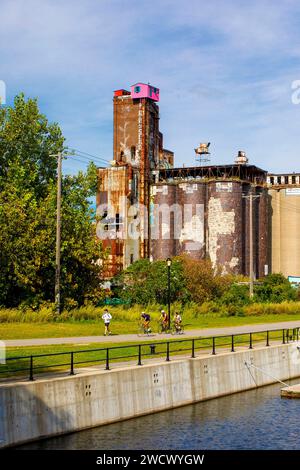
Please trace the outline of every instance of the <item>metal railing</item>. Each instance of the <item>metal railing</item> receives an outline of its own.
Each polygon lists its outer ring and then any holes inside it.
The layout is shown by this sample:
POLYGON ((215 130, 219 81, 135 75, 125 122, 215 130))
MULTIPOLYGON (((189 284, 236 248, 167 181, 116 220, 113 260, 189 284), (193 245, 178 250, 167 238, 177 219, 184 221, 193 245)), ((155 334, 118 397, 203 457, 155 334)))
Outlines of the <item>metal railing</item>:
POLYGON ((136 358, 138 366, 142 366, 142 360, 149 357, 158 356, 169 362, 171 357, 183 352, 189 354, 188 357, 193 358, 197 357, 196 353, 202 350, 213 355, 217 355, 217 350, 222 348, 222 352, 228 348, 230 352, 235 352, 237 347, 245 345, 252 350, 255 343, 263 343, 266 347, 271 345, 271 341, 278 341, 282 344, 286 344, 292 341, 299 341, 299 328, 292 329, 279 329, 245 333, 241 333, 234 335, 225 335, 184 339, 157 341, 151 343, 145 342, 139 344, 135 343, 118 346, 84 350, 62 352, 24 356, 7 357, 6 361, 6 365, 0 366, 0 374, 6 374, 10 376, 17 373, 26 372, 30 381, 34 381, 34 374, 37 372, 43 372, 55 369, 68 368, 70 376, 75 374, 74 367, 92 364, 92 365, 103 364, 106 371, 110 370, 112 363, 136 358), (55 357, 67 357, 67 359, 60 363, 43 364, 38 361, 42 359, 49 359, 55 357), (80 360, 81 354, 91 354, 92 358, 80 360), (9 365, 16 361, 17 368, 10 368, 9 365), (27 367, 18 367, 23 364, 27 367), (127 355, 122 355, 123 350, 127 355))

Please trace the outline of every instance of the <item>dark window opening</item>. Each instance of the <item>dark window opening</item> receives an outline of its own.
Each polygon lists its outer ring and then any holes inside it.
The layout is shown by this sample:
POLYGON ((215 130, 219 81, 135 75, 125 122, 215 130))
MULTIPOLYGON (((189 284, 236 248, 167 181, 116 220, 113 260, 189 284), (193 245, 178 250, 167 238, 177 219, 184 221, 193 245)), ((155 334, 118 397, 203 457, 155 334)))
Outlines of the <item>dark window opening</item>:
POLYGON ((122 254, 122 248, 121 244, 119 240, 117 240, 116 245, 116 256, 121 256, 122 254))
POLYGON ((138 195, 138 177, 137 173, 134 173, 133 176, 131 184, 131 194, 130 201, 131 199, 131 204, 133 204, 137 201, 138 195))
POLYGON ((118 232, 120 229, 120 216, 118 212, 116 215, 116 231, 118 232))
POLYGON ((141 91, 140 86, 135 86, 134 91, 135 93, 139 93, 141 91))
POLYGON ((281 176, 278 176, 278 184, 281 184, 281 176))
POLYGON ((285 184, 288 184, 289 183, 289 179, 288 176, 285 176, 285 184))
POLYGON ((132 254, 130 254, 130 264, 133 264, 134 260, 134 255, 132 254))
MULTIPOLYGON (((106 219, 108 215, 108 211, 106 209, 103 213, 102 217, 101 218, 104 222, 105 220, 106 219)), ((108 231, 108 224, 105 224, 104 227, 104 231, 108 231)))
POLYGON ((120 161, 122 162, 124 159, 124 153, 122 150, 120 153, 120 161))
POLYGON ((274 182, 274 177, 270 177, 270 182, 273 186, 274 182))
POLYGON ((294 174, 292 177, 292 184, 296 184, 296 177, 294 174))
POLYGON ((135 160, 136 154, 136 148, 137 147, 133 146, 131 148, 131 160, 135 160))

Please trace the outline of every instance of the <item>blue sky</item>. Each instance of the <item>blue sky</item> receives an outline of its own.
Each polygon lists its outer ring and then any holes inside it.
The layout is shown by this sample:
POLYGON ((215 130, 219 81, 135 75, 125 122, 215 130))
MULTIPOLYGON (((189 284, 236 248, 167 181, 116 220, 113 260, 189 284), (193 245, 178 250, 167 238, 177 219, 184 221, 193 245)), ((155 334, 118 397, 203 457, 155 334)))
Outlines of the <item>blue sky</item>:
MULTIPOLYGON (((194 164, 194 149, 200 142, 211 141, 211 164, 231 163, 239 150, 245 150, 251 162, 270 171, 299 171, 300 106, 292 103, 292 82, 300 79, 300 2, 296 0, 253 0, 249 2, 234 0, 188 0, 129 0, 0 0, 0 79, 6 82, 8 105, 17 93, 24 91, 27 96, 38 97, 41 109, 51 121, 58 121, 70 146, 108 159, 112 159, 112 96, 115 89, 126 88, 139 81, 148 82, 160 88, 161 129, 164 134, 164 145, 175 152, 176 165, 194 164)), ((80 162, 72 164, 65 162, 65 171, 72 171, 83 166, 80 162)))

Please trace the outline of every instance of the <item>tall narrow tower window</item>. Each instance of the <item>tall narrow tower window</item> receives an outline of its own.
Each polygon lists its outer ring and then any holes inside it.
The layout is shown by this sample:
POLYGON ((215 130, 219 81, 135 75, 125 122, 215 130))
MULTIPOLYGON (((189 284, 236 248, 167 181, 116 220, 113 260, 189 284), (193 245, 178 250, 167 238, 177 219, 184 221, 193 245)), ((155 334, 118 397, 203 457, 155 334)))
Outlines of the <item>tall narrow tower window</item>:
POLYGON ((120 217, 119 213, 116 213, 116 231, 117 233, 120 229, 120 217))
POLYGON ((135 160, 136 154, 136 148, 137 147, 133 146, 131 148, 131 160, 135 160))

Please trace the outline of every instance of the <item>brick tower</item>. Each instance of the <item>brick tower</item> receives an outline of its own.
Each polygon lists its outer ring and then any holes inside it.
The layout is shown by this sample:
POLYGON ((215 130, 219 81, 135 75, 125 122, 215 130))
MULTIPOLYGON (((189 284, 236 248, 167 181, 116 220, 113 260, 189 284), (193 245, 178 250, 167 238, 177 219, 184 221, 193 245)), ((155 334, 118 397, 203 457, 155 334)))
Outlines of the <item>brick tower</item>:
POLYGON ((108 256, 105 268, 105 276, 109 278, 138 259, 150 257, 150 238, 149 217, 150 185, 151 173, 157 169, 172 166, 173 160, 173 153, 163 149, 163 138, 159 130, 159 108, 157 104, 159 100, 159 89, 147 84, 137 83, 131 87, 131 92, 121 89, 114 92, 113 104, 114 114, 114 131, 113 160, 110 168, 99 168, 98 172, 99 180, 99 187, 97 205, 99 207, 98 214, 102 220, 102 230, 99 238, 103 239, 104 246, 108 248, 108 256), (136 231, 138 235, 128 238, 128 232, 136 231))

